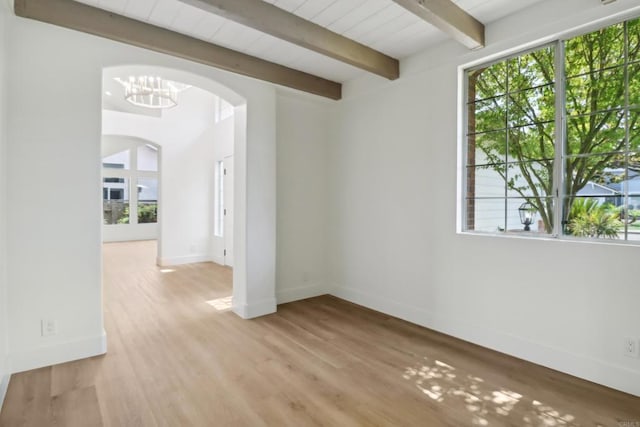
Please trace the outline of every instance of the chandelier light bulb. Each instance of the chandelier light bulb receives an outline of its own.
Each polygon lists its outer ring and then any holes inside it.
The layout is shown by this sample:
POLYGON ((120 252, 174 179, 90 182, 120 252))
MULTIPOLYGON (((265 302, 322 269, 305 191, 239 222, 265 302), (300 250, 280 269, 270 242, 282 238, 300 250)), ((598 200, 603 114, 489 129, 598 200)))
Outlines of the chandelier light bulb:
POLYGON ((167 109, 177 106, 178 93, 192 87, 188 85, 163 79, 158 76, 150 76, 142 75, 140 76, 129 76, 128 79, 114 78, 124 87, 125 93, 125 99, 132 104, 141 107, 156 109, 167 109))

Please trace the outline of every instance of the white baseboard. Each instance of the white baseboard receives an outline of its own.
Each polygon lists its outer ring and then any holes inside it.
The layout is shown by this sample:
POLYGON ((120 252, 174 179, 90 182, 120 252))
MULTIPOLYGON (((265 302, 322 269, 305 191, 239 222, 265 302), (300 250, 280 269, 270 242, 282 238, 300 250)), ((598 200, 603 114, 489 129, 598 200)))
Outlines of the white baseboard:
POLYGON ((277 304, 282 304, 314 297, 322 295, 327 294, 327 289, 325 286, 317 285, 308 285, 310 286, 305 286, 287 289, 277 290, 276 294, 277 304))
POLYGON ((98 336, 46 346, 39 347, 28 351, 13 353, 10 354, 10 364, 12 373, 16 373, 67 362, 99 355, 105 354, 107 350, 107 341, 105 332, 98 336))
POLYGON ((276 298, 269 298, 248 304, 236 305, 232 306, 232 311, 242 318, 245 319, 249 319, 262 316, 264 315, 271 314, 276 312, 276 298))
POLYGON ((157 240, 158 236, 158 223, 145 223, 143 224, 115 224, 103 225, 102 234, 102 241, 106 243, 111 242, 138 241, 147 240, 157 240))
POLYGON ((210 257, 210 261, 223 266, 225 265, 225 261, 224 257, 221 257, 213 255, 210 257))
POLYGON ((4 400, 5 399, 9 384, 10 378, 10 374, 7 373, 0 378, 0 409, 2 408, 4 400))
POLYGON ((194 255, 171 257, 157 257, 157 265, 163 267, 180 265, 193 263, 208 262, 212 262, 212 256, 205 254, 198 254, 194 255))
POLYGON ((421 308, 389 300, 353 288, 335 287, 330 290, 330 294, 352 302, 446 334, 491 349, 556 370, 634 395, 640 396, 640 372, 606 362, 570 352, 499 331, 487 329, 474 324, 433 314, 421 308))

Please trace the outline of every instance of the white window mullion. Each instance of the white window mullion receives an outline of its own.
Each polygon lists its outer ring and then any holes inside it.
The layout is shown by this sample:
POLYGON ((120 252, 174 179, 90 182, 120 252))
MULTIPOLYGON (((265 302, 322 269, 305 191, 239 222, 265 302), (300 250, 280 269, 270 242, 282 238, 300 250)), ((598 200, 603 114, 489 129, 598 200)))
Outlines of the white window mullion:
POLYGON ((138 224, 138 178, 137 174, 138 162, 138 149, 131 149, 130 160, 130 190, 131 190, 129 204, 130 202, 129 213, 129 224, 135 225, 138 224))
POLYGON ((554 169, 554 195, 555 200, 554 207, 554 229, 551 231, 554 236, 559 237, 563 235, 563 209, 565 194, 565 166, 564 162, 566 146, 566 126, 565 103, 566 99, 565 86, 565 42, 561 40, 556 43, 555 54, 555 120, 556 124, 555 129, 555 146, 554 169))
POLYGON ((629 194, 630 190, 629 186, 630 174, 629 165, 631 145, 630 142, 630 129, 629 122, 631 118, 631 112, 629 94, 630 89, 629 74, 629 48, 628 23, 624 23, 624 28, 624 103, 625 109, 624 113, 625 133, 625 178, 622 190, 624 191, 623 214, 622 218, 624 219, 624 240, 629 240, 629 226, 628 219, 630 212, 629 206, 630 204, 630 199, 629 194))

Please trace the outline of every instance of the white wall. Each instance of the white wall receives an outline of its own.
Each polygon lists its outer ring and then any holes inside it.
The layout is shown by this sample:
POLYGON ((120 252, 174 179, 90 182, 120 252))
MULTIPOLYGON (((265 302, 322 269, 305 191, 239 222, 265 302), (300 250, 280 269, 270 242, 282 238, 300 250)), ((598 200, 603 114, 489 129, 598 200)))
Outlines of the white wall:
POLYGON ((369 76, 345 85, 345 98, 332 113, 333 126, 329 141, 329 235, 328 248, 330 278, 336 295, 458 337, 640 396, 640 360, 623 356, 622 343, 625 336, 640 338, 640 289, 636 264, 640 247, 457 234, 458 100, 459 66, 513 49, 558 33, 637 6, 637 1, 621 0, 603 7, 598 0, 550 0, 487 27, 488 48, 472 53, 450 41, 402 62, 402 78, 391 83, 369 76))
POLYGON ((132 47, 76 32, 10 16, 7 25, 11 39, 21 41, 9 45, 7 64, 9 81, 8 172, 8 254, 9 345, 12 368, 15 372, 105 352, 105 339, 102 322, 100 217, 101 207, 100 174, 101 100, 102 71, 106 67, 124 64, 141 64, 185 70, 193 75, 192 83, 204 88, 212 78, 227 87, 224 97, 238 106, 241 94, 247 104, 244 126, 246 144, 236 151, 236 212, 242 220, 237 221, 236 262, 234 273, 234 311, 244 317, 251 317, 275 311, 275 88, 271 85, 186 61, 132 47), (41 338, 40 323, 42 318, 57 320, 58 335, 41 338), (60 211, 49 208, 60 204, 59 194, 71 194, 60 211), (56 192, 43 191, 43 182, 56 182, 56 192), (42 78, 42 70, 46 70, 46 78, 42 78))
POLYGON ((277 103, 277 267, 276 279, 278 304, 327 293, 326 278, 327 265, 326 261, 327 247, 327 144, 328 112, 335 103, 330 101, 320 101, 316 98, 286 91, 279 91, 277 103))
POLYGON ((213 222, 213 206, 214 184, 213 175, 214 165, 213 154, 215 142, 209 138, 211 125, 203 134, 191 141, 183 141, 183 143, 163 146, 162 160, 160 208, 159 210, 162 241, 162 249, 158 255, 158 265, 173 265, 194 262, 211 261, 210 251, 213 222))
POLYGON ((7 255, 6 214, 6 175, 7 171, 6 148, 7 83, 6 79, 7 47, 7 39, 6 16, 10 13, 7 1, 0 3, 0 409, 2 405, 8 384, 10 368, 7 357, 8 353, 7 280, 7 268, 6 259, 7 255))

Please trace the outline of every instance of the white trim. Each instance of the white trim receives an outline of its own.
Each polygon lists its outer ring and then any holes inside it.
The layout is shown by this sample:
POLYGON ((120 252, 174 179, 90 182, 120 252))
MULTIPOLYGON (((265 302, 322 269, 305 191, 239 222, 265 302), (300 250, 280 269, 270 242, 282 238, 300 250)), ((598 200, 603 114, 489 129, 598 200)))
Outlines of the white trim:
POLYGON ((637 396, 640 396, 640 373, 621 366, 570 352, 499 331, 483 328, 477 324, 466 322, 432 313, 417 306, 407 305, 352 288, 336 286, 330 294, 335 296, 434 330, 451 336, 525 360, 637 396))
POLYGON ((97 336, 72 341, 34 348, 26 351, 13 353, 10 354, 10 364, 12 373, 16 373, 58 364, 86 358, 105 354, 107 351, 107 337, 105 331, 97 336))
POLYGON ((280 290, 277 290, 276 293, 277 304, 282 304, 286 303, 305 299, 327 294, 327 290, 325 286, 314 284, 316 285, 311 285, 299 287, 280 290))
POLYGON ((211 255, 210 257, 210 261, 220 265, 223 266, 225 266, 225 261, 224 257, 217 256, 215 255, 211 255))
POLYGON ((157 257, 157 265, 162 267, 169 266, 173 266, 194 263, 208 262, 212 262, 213 260, 211 256, 206 254, 198 254, 194 255, 171 257, 157 257))
POLYGON ((459 66, 457 69, 457 106, 456 118, 457 134, 456 179, 456 232, 461 233, 466 229, 465 222, 463 219, 466 214, 466 204, 464 199, 466 195, 467 176, 466 172, 467 152, 467 142, 466 129, 468 118, 468 111, 466 99, 467 98, 468 82, 467 73, 465 68, 459 66))
POLYGON ((275 313, 277 307, 275 298, 267 298, 251 304, 234 305, 232 308, 232 311, 242 318, 245 319, 249 319, 262 316, 269 314, 275 313))

